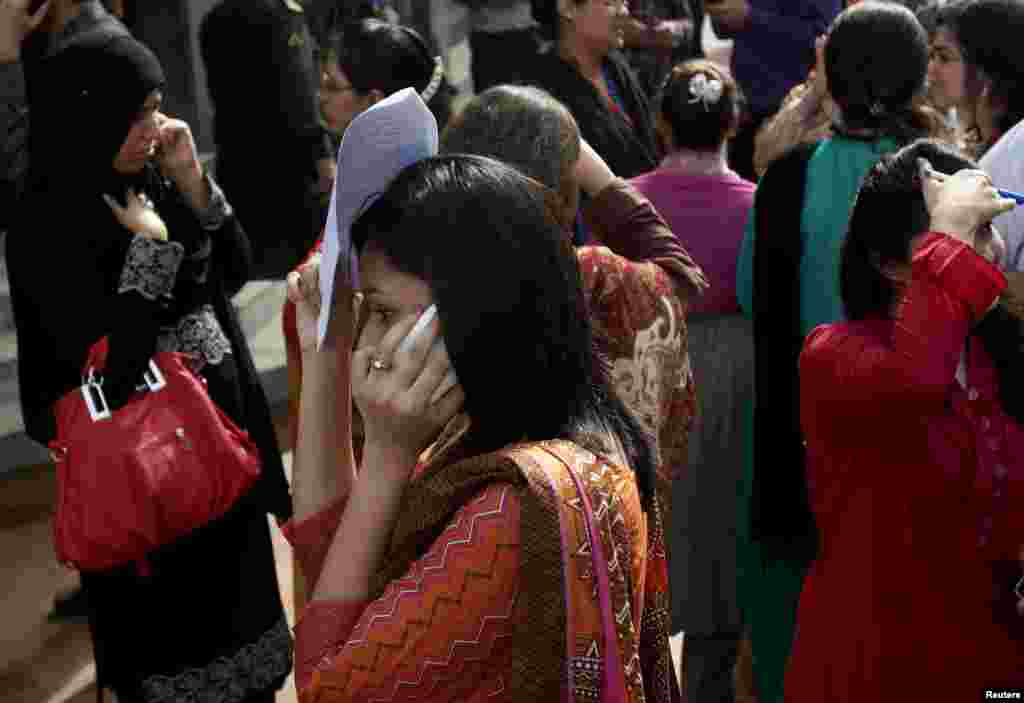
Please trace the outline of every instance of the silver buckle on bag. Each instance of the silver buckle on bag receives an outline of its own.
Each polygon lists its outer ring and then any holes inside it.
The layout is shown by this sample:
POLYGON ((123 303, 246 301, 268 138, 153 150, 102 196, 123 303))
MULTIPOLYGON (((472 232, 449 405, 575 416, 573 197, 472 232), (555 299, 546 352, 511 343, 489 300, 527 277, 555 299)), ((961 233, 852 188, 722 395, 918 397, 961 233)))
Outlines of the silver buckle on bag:
POLYGON ((143 375, 145 386, 151 392, 155 392, 160 390, 166 386, 166 381, 155 361, 150 360, 148 368, 143 375))
MULTIPOLYGON (((112 414, 102 389, 103 378, 96 378, 94 369, 90 368, 88 374, 80 388, 87 407, 90 417, 94 422, 111 418, 112 414)), ((143 383, 135 389, 139 391, 145 391, 156 392, 166 387, 166 380, 159 368, 154 361, 150 360, 148 367, 143 374, 143 383)))
POLYGON ((81 387, 81 391, 87 407, 90 417, 94 422, 111 418, 111 411, 102 390, 102 379, 97 379, 93 369, 90 369, 87 378, 81 387))

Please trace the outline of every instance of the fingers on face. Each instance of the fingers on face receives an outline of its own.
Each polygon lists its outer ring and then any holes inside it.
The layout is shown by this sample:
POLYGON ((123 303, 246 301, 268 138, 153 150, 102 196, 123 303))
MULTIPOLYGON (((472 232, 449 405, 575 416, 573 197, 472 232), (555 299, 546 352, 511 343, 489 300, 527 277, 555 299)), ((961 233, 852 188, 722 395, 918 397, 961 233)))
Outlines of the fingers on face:
POLYGON ((353 377, 364 378, 371 371, 370 362, 374 359, 379 359, 389 364, 394 364, 393 357, 397 346, 414 325, 417 318, 417 315, 410 315, 392 326, 376 344, 371 343, 367 337, 370 333, 369 326, 364 326, 360 334, 353 356, 353 377))
POLYGON ((430 401, 431 405, 435 404, 451 390, 458 385, 458 380, 454 368, 450 368, 441 383, 431 396, 430 401))
POLYGON ((393 363, 397 360, 394 359, 398 347, 415 325, 419 316, 418 314, 410 314, 400 320, 390 328, 376 345, 377 355, 380 359, 393 363))
POLYGON ((353 352, 351 364, 353 388, 353 395, 358 398, 361 389, 371 371, 371 363, 375 356, 376 349, 371 346, 361 346, 353 352))
POLYGON ((412 385, 411 392, 414 397, 421 400, 425 406, 433 402, 435 395, 444 384, 449 374, 454 375, 443 339, 437 339, 430 349, 422 369, 412 385))

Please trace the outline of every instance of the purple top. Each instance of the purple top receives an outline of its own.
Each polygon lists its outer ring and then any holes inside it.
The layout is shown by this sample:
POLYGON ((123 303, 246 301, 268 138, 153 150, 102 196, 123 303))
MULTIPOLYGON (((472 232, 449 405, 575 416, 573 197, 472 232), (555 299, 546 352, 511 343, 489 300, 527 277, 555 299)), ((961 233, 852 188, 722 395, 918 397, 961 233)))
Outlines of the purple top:
POLYGON ((842 0, 750 0, 750 19, 743 30, 733 33, 721 32, 723 38, 733 38, 732 72, 747 98, 752 113, 759 115, 776 111, 782 100, 791 88, 805 79, 814 61, 814 39, 825 32, 842 8, 842 0))
POLYGON ((630 183, 649 199, 710 280, 710 287, 702 297, 693 301, 690 312, 701 314, 731 314, 740 312, 736 294, 736 266, 745 226, 754 199, 755 185, 732 172, 714 175, 690 174, 665 166, 632 179, 630 183))

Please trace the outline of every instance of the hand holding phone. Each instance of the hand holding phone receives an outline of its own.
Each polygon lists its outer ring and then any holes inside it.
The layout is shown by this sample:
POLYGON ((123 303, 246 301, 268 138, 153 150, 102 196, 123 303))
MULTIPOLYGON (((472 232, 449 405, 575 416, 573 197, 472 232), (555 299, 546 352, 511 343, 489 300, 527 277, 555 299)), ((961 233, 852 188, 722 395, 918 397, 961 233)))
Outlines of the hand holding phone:
POLYGON ((429 326, 437 316, 437 311, 436 304, 432 304, 423 311, 410 331, 400 343, 396 350, 396 353, 403 353, 409 350, 415 341, 424 334, 429 326))
MULTIPOLYGON (((423 311, 414 326, 398 346, 396 353, 407 351, 417 339, 423 335, 437 316, 437 309, 436 304, 432 304, 423 311)), ((444 380, 431 397, 431 404, 435 403, 458 383, 454 369, 450 369, 444 380)), ((444 344, 444 339, 439 337, 435 344, 444 344)))
POLYGON ((352 397, 363 418, 366 448, 375 447, 398 459, 402 467, 411 469, 424 449, 435 440, 446 424, 461 411, 466 398, 455 376, 440 329, 437 308, 432 306, 418 314, 406 315, 389 328, 380 339, 372 343, 367 340, 356 348, 352 361, 352 397))

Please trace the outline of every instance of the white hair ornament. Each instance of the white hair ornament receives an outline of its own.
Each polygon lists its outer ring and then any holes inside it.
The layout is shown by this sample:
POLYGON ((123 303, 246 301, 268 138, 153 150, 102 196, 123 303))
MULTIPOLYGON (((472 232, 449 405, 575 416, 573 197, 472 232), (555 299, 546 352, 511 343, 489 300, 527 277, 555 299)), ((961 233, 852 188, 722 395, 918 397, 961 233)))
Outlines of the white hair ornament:
POLYGON ((710 110, 711 105, 717 105, 722 96, 723 90, 723 83, 719 80, 715 78, 709 78, 707 74, 703 73, 698 73, 691 77, 689 84, 689 91, 692 98, 689 102, 690 104, 701 102, 706 110, 710 110))

